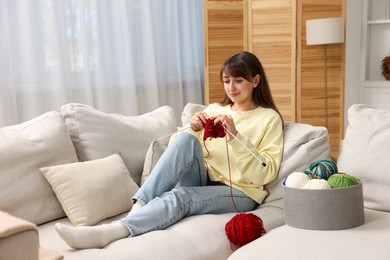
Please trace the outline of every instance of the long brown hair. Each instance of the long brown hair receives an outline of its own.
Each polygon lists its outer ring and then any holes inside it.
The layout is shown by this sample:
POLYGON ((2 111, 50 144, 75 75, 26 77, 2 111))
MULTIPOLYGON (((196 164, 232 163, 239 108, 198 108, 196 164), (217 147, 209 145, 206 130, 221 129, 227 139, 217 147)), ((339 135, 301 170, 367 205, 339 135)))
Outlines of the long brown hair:
MULTIPOLYGON (((270 108, 275 110, 282 117, 273 100, 268 82, 262 65, 259 59, 253 54, 249 52, 244 51, 235 54, 226 59, 222 65, 220 71, 220 79, 223 83, 223 74, 225 71, 225 74, 234 77, 241 77, 249 81, 258 74, 260 75, 260 80, 257 87, 253 89, 252 98, 256 105, 266 108, 270 108)), ((225 93, 225 97, 220 104, 223 105, 233 104, 232 100, 225 93)))

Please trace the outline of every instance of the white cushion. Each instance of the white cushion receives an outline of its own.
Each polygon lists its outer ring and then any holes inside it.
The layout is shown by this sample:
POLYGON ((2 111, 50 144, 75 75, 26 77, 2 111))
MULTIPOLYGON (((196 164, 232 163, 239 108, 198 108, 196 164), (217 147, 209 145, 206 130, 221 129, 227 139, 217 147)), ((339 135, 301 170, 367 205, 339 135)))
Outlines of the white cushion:
POLYGON ((190 118, 193 116, 195 112, 203 111, 207 106, 199 104, 189 103, 187 103, 183 110, 181 117, 182 125, 183 126, 184 126, 190 122, 190 118))
POLYGON ((142 174, 140 186, 142 186, 148 177, 149 177, 152 170, 155 166, 157 162, 167 148, 168 143, 165 141, 154 140, 150 145, 146 155, 142 174))
POLYGON ((132 205, 131 198, 139 188, 132 179, 122 159, 118 154, 114 154, 105 158, 90 161, 73 163, 41 168, 42 172, 48 181, 52 186, 54 191, 71 222, 75 225, 93 225, 102 220, 130 210, 132 205))
POLYGON ((115 153, 120 154, 126 165, 134 181, 139 185, 141 180, 145 156, 151 142, 155 139, 173 132, 177 129, 176 119, 172 108, 167 106, 163 106, 157 109, 139 116, 127 116, 116 114, 110 114, 97 110, 90 106, 79 104, 67 104, 62 107, 61 111, 66 121, 73 142, 76 149, 77 155, 80 161, 87 161, 102 158, 115 153))
POLYGON ((287 259, 296 260, 346 260, 389 259, 390 249, 388 239, 390 235, 389 227, 390 225, 390 214, 385 212, 376 211, 365 209, 365 224, 354 228, 342 230, 329 230, 325 231, 319 230, 311 230, 295 228, 287 225, 282 226, 270 231, 260 238, 245 246, 235 251, 227 260, 253 260, 262 259, 283 260, 287 259))
POLYGON ((390 191, 390 172, 389 168, 390 156, 390 111, 378 109, 362 104, 357 104, 350 107, 348 111, 348 125, 345 136, 340 149, 337 165, 340 172, 345 172, 361 180, 363 184, 363 194, 365 207, 385 211, 390 211, 390 200, 387 198, 390 191))
MULTIPOLYGON (((64 255, 65 259, 80 260, 91 259, 95 260, 118 259, 153 259, 164 260, 191 259, 195 260, 200 259, 227 259, 233 252, 232 247, 225 233, 225 225, 237 213, 229 213, 225 214, 206 214, 187 217, 165 229, 146 233, 142 235, 118 240, 111 243, 102 249, 70 250, 68 245, 62 240, 55 230, 54 226, 56 222, 60 222, 66 225, 71 225, 66 218, 39 226, 40 241, 42 247, 54 249, 64 255)), ((269 232, 273 229, 283 224, 283 210, 273 203, 269 203, 273 205, 264 205, 252 212, 260 217, 263 221, 265 229, 269 232)), ((110 223, 111 222, 125 216, 125 213, 115 217, 104 220, 98 224, 110 223)), ((266 233, 260 240, 268 235, 266 233)))
POLYGON ((18 125, 1 128, 0 130, 0 209, 20 218, 39 224, 65 216, 64 212, 51 187, 39 171, 39 167, 49 166, 66 163, 77 162, 77 156, 64 121, 60 113, 56 112, 48 112, 44 114, 18 125))

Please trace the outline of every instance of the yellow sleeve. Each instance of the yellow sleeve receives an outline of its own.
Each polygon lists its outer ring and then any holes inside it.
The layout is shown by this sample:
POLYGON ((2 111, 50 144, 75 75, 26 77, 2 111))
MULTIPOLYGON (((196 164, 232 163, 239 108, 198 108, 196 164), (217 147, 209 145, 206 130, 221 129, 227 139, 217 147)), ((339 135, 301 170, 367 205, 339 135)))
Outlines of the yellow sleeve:
POLYGON ((283 132, 282 121, 278 115, 270 121, 261 141, 257 147, 253 144, 252 144, 248 138, 240 134, 240 131, 236 136, 239 141, 235 139, 229 143, 236 163, 235 167, 241 175, 239 179, 241 184, 244 182, 250 184, 260 187, 274 180, 278 173, 282 157, 283 147, 283 132), (267 165, 265 166, 261 165, 263 161, 267 165))

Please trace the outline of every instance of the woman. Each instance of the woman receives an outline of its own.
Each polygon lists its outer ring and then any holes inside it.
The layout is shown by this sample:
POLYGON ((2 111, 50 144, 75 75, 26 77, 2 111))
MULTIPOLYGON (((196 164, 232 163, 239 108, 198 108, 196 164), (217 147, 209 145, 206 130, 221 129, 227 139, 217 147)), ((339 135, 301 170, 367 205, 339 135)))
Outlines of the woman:
POLYGON ((274 104, 262 65, 254 54, 247 52, 240 52, 228 58, 221 67, 220 76, 225 92, 225 99, 219 104, 209 105, 204 111, 196 113, 190 119, 190 128, 173 136, 168 147, 156 165, 148 179, 134 196, 132 210, 125 218, 109 224, 90 227, 71 227, 56 223, 56 230, 68 245, 76 249, 103 247, 109 243, 119 239, 142 234, 154 230, 166 228, 187 216, 210 213, 217 214, 237 211, 241 212, 253 210, 257 205, 261 204, 267 194, 264 185, 274 180, 278 172, 281 160, 283 147, 283 123, 280 115, 274 104), (203 141, 204 126, 209 119, 214 119, 214 125, 221 124, 226 134, 226 138, 209 138, 203 141))

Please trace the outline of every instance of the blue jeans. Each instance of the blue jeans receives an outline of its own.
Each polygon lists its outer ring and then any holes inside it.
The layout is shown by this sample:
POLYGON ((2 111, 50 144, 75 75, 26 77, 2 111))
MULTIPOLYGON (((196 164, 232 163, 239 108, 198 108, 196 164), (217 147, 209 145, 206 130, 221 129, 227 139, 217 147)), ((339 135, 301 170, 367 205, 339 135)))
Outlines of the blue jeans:
POLYGON ((189 133, 179 133, 171 143, 158 162, 148 178, 138 191, 133 198, 133 202, 140 200, 146 204, 146 205, 135 212, 118 221, 128 228, 132 236, 139 235, 154 230, 161 230, 177 222, 183 218, 188 216, 207 213, 218 214, 232 212, 236 211, 232 200, 232 196, 239 212, 253 210, 258 204, 242 192, 233 188, 231 193, 230 187, 226 185, 213 185, 208 181, 207 170, 204 161, 202 148, 197 138, 189 133))

